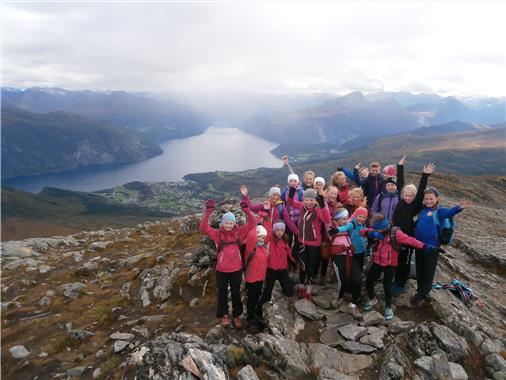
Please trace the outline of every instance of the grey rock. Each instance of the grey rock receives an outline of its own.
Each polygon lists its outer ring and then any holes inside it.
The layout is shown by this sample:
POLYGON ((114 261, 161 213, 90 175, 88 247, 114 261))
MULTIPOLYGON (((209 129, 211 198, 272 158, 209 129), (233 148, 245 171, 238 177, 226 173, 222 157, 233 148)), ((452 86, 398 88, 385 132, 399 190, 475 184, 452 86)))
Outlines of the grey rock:
POLYGON ((379 335, 367 335, 360 338, 359 342, 365 345, 368 345, 373 347, 377 349, 382 349, 384 348, 384 344, 382 338, 379 337, 379 335))
POLYGON ((69 330, 68 333, 71 339, 78 341, 84 341, 90 337, 96 335, 93 333, 88 331, 82 330, 69 330))
POLYGON ((319 343, 312 343, 307 345, 307 362, 309 367, 314 368, 329 368, 344 372, 345 374, 349 374, 357 372, 372 366, 373 362, 371 356, 367 355, 357 355, 345 353, 319 343))
POLYGON ((109 245, 113 243, 112 241, 100 241, 96 242, 92 242, 94 243, 90 244, 89 249, 98 251, 105 250, 109 245))
POLYGON ((124 333, 116 332, 110 335, 110 339, 117 340, 122 340, 129 341, 135 338, 135 336, 134 335, 129 333, 124 333))
POLYGON ((98 263, 95 261, 89 261, 83 265, 83 269, 88 270, 86 271, 91 271, 95 270, 98 266, 98 263))
POLYGON ((65 284, 60 286, 59 289, 62 290, 64 296, 68 298, 75 299, 80 295, 82 290, 85 286, 85 285, 79 282, 73 282, 75 283, 71 283, 65 284))
POLYGON ((352 380, 355 379, 351 377, 332 369, 328 368, 325 367, 320 369, 317 380, 352 380))
POLYGON ((326 327, 339 327, 351 324, 357 324, 356 320, 350 314, 344 313, 339 313, 335 315, 326 315, 326 327))
POLYGON ((93 371, 92 375, 93 379, 97 379, 97 378, 101 377, 102 374, 101 369, 102 368, 97 368, 93 371))
POLYGON ((506 373, 506 360, 499 354, 494 353, 486 356, 485 361, 487 371, 494 379, 499 378, 506 373))
POLYGON ((282 296, 276 291, 273 295, 272 303, 266 303, 263 307, 263 315, 269 330, 273 335, 294 340, 296 335, 294 313, 290 311, 290 307, 288 299, 282 296))
POLYGON ((147 338, 149 336, 149 332, 148 328, 144 327, 138 327, 136 328, 132 328, 132 331, 136 334, 141 335, 143 337, 147 338))
POLYGON ((209 345, 209 349, 211 353, 212 353, 224 363, 228 366, 233 368, 236 364, 234 356, 227 345, 223 344, 216 344, 214 345, 209 345))
POLYGON ((384 358, 381 366, 380 375, 380 380, 401 380, 405 379, 406 372, 409 372, 410 366, 410 360, 406 355, 396 344, 392 344, 386 349, 384 358))
POLYGON ((126 282, 121 286, 120 293, 121 297, 128 300, 130 299, 130 288, 131 284, 130 282, 126 282))
POLYGON ((363 314, 363 320, 361 323, 361 325, 368 327, 368 326, 372 326, 382 324, 384 324, 385 320, 383 315, 376 311, 371 311, 363 314))
POLYGON ((329 309, 333 308, 332 301, 333 299, 331 295, 327 294, 323 294, 321 295, 313 296, 312 298, 312 302, 318 306, 324 309, 329 309))
POLYGON ((30 353, 23 345, 16 345, 9 348, 9 351, 14 359, 22 359, 27 357, 31 354, 30 353))
POLYGON ((221 343, 226 336, 226 331, 224 327, 220 324, 209 330, 206 336, 206 341, 210 342, 211 343, 221 343))
POLYGON ((114 342, 113 349, 114 353, 117 353, 123 351, 129 344, 129 342, 127 341, 121 340, 117 340, 114 342))
POLYGON ((398 334, 411 329, 415 327, 415 322, 411 321, 401 321, 397 322, 393 322, 388 326, 388 330, 390 334, 398 334))
POLYGON ((151 304, 149 296, 149 294, 146 288, 142 287, 141 287, 139 291, 139 297, 141 301, 142 306, 145 307, 149 306, 151 304))
POLYGON ((202 350, 197 348, 191 348, 187 351, 199 369, 202 374, 204 379, 228 380, 229 378, 227 369, 222 362, 216 359, 212 354, 207 351, 202 350))
POLYGON ((324 328, 320 334, 320 343, 333 347, 338 346, 339 343, 343 341, 343 339, 341 335, 337 332, 337 328, 336 327, 333 327, 329 328, 324 328))
POLYGON ((485 339, 487 340, 484 340, 480 347, 480 350, 483 355, 487 355, 493 353, 499 353, 506 350, 505 349, 504 345, 501 341, 497 340, 485 339))
POLYGON ((52 298, 47 296, 43 296, 38 302, 38 305, 42 307, 42 306, 46 306, 50 304, 52 302, 52 298))
POLYGON ((81 377, 84 373, 86 371, 86 367, 82 366, 78 367, 76 367, 69 369, 66 371, 66 375, 70 377, 81 377))
POLYGON ((100 350, 96 352, 96 355, 95 353, 96 358, 100 358, 104 355, 104 351, 102 350, 100 350))
POLYGON ((339 333, 346 339, 352 341, 357 341, 363 336, 367 334, 367 328, 365 327, 349 324, 349 325, 342 326, 338 328, 339 333))
POLYGON ((201 268, 206 268, 210 265, 211 261, 210 257, 208 256, 204 256, 200 258, 198 262, 198 266, 201 268))
POLYGON ((447 327, 433 322, 428 325, 434 337, 438 344, 444 351, 448 353, 450 360, 457 362, 463 360, 469 356, 469 348, 467 342, 447 327))
POLYGON ((127 267, 135 265, 138 262, 142 259, 146 257, 148 255, 142 254, 138 254, 119 261, 119 266, 122 267, 127 267))
POLYGON ((377 350, 375 347, 357 342, 351 341, 343 341, 339 343, 339 346, 345 350, 350 352, 354 354, 365 353, 369 353, 373 352, 377 350))
POLYGON ((311 302, 305 299, 300 299, 295 302, 294 306, 298 313, 307 318, 313 320, 317 320, 322 318, 323 316, 319 313, 318 312, 315 305, 311 302))
POLYGON ((52 269, 53 269, 53 267, 43 264, 45 265, 41 265, 38 267, 39 273, 44 274, 42 273, 46 273, 52 269))
POLYGON ((451 377, 452 380, 468 380, 468 376, 466 372, 463 367, 459 364, 450 361, 449 365, 450 369, 451 377))
POLYGON ((259 378, 251 365, 247 365, 240 370, 237 375, 237 380, 259 380, 259 378))

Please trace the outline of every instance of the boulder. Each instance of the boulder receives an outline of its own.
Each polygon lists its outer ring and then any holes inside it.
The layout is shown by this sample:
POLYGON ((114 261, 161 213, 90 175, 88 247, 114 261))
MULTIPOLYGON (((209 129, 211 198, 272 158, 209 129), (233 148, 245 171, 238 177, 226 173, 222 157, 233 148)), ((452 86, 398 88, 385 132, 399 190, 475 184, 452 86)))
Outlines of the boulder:
POLYGON ((489 375, 494 379, 503 379, 505 378, 504 374, 506 374, 506 360, 499 354, 494 353, 486 356, 485 361, 486 369, 489 375))
POLYGON ((106 249, 109 245, 113 243, 112 241, 98 241, 90 244, 89 248, 90 250, 101 251, 106 249))
POLYGON ((395 344, 392 344, 386 349, 384 358, 381 366, 380 375, 380 380, 402 380, 408 378, 407 375, 410 369, 410 361, 406 354, 395 344))
POLYGON ((300 299, 295 302, 294 306, 298 313, 307 318, 313 320, 317 320, 322 318, 323 316, 319 313, 318 312, 315 305, 311 302, 306 299, 300 299))
POLYGON ((251 365, 248 365, 244 367, 237 373, 237 380, 260 380, 255 371, 251 365))
POLYGON ((351 341, 343 341, 339 343, 339 346, 345 350, 350 352, 354 354, 365 353, 369 353, 373 352, 377 350, 375 347, 357 342, 351 341))
POLYGON ((342 352, 322 344, 316 343, 307 344, 307 362, 310 368, 329 368, 348 374, 354 373, 370 367, 374 364, 371 357, 367 355, 355 355, 342 352))
POLYGON ((446 326, 442 325, 433 322, 428 325, 434 337, 440 348, 444 350, 449 356, 449 360, 457 362, 466 359, 469 355, 469 348, 467 342, 446 326))
POLYGON ((129 344, 129 342, 127 341, 121 340, 117 340, 114 342, 113 349, 114 353, 117 353, 123 351, 129 344))
POLYGON ((355 319, 350 314, 344 313, 339 313, 335 315, 328 315, 324 318, 326 318, 326 327, 340 327, 346 325, 352 324, 356 324, 357 323, 355 319))
POLYGON ((329 368, 322 368, 319 373, 318 376, 317 380, 354 380, 354 377, 351 377, 339 372, 329 368))
POLYGON ((388 332, 395 335, 411 329, 415 327, 415 322, 411 321, 400 321, 398 322, 392 322, 388 327, 388 332))
POLYGON ((343 341, 343 339, 341 335, 337 332, 337 328, 336 327, 332 327, 330 328, 326 328, 321 331, 320 336, 320 343, 333 347, 338 345, 339 343, 343 341))
POLYGON ((69 330, 68 333, 71 339, 78 341, 84 341, 90 337, 95 335, 94 333, 84 330, 69 330))
POLYGON ((362 336, 366 335, 368 331, 366 327, 359 326, 351 324, 347 324, 349 325, 342 326, 338 328, 339 333, 346 339, 350 341, 358 341, 362 336))
POLYGON ((385 323, 385 319, 383 315, 376 311, 371 311, 363 314, 363 320, 360 324, 367 327, 369 326, 373 326, 385 323))
POLYGON ((129 341, 135 338, 134 334, 128 333, 124 333, 116 332, 110 335, 110 339, 115 340, 122 340, 129 341))
POLYGON ((63 293, 64 296, 68 298, 75 299, 80 295, 82 290, 85 286, 85 285, 79 282, 73 282, 75 283, 70 283, 62 285, 59 288, 63 293))
POLYGON ((9 351, 14 359, 22 359, 27 357, 31 354, 30 353, 23 345, 15 345, 10 348, 9 351))
POLYGON ((273 302, 264 304, 263 309, 263 316, 269 330, 273 335, 290 339, 295 339, 296 334, 294 314, 291 310, 289 300, 285 297, 279 297, 273 294, 273 302))

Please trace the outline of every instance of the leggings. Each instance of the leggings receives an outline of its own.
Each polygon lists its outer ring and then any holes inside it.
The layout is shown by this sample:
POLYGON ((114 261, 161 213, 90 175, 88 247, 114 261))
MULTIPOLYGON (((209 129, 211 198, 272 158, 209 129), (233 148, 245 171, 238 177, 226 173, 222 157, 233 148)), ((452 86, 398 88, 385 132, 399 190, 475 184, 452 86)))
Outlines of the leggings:
POLYGON ((310 285, 314 283, 314 279, 316 276, 321 256, 321 251, 320 246, 301 246, 299 257, 300 260, 303 264, 300 270, 299 276, 301 284, 308 284, 310 285))
POLYGON ((399 252, 398 260, 398 264, 395 275, 395 279, 394 283, 400 287, 404 287, 409 277, 411 266, 411 258, 414 253, 414 249, 410 247, 405 246, 401 246, 399 252))
POLYGON ((260 303, 260 297, 261 297, 263 281, 259 281, 257 282, 246 282, 246 297, 247 315, 247 319, 251 320, 258 316, 262 316, 262 309, 260 303))
POLYGON ((365 252, 361 254, 354 254, 352 261, 351 272, 351 279, 352 297, 351 302, 355 304, 359 304, 362 287, 362 282, 363 268, 365 256, 365 252))
POLYGON ((439 254, 439 248, 428 248, 424 250, 416 250, 416 276, 418 288, 417 290, 418 292, 417 296, 420 298, 427 298, 432 288, 432 284, 436 270, 439 254))
POLYGON ((337 288, 338 298, 342 298, 347 287, 346 270, 346 257, 345 253, 340 255, 336 255, 332 256, 332 263, 334 268, 334 272, 337 280, 337 288))
POLYGON ((383 284, 385 296, 385 301, 386 307, 390 308, 392 301, 392 292, 391 288, 393 277, 395 273, 396 267, 392 266, 381 266, 375 263, 373 263, 368 274, 366 281, 366 286, 369 298, 369 299, 373 299, 375 296, 374 287, 375 283, 380 276, 383 271, 384 276, 383 279, 383 284))
POLYGON ((243 311, 243 306, 240 293, 240 287, 242 280, 242 270, 228 273, 226 272, 216 271, 216 277, 218 297, 217 311, 216 314, 218 318, 221 318, 228 313, 229 306, 228 305, 228 289, 230 285, 233 309, 233 316, 237 317, 241 315, 243 311))
POLYGON ((277 270, 269 268, 267 269, 266 278, 264 283, 264 287, 261 298, 260 303, 262 305, 265 303, 270 301, 272 296, 272 291, 274 287, 276 281, 279 281, 284 295, 288 297, 292 296, 294 292, 294 288, 293 283, 289 276, 287 269, 281 270, 277 270))

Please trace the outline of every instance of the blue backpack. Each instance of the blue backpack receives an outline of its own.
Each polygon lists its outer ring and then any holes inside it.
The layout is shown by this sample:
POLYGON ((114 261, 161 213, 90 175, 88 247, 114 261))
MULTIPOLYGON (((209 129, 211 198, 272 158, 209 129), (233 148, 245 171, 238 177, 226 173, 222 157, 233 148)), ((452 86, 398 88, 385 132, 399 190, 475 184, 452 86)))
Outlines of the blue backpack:
POLYGON ((455 229, 455 223, 453 218, 445 218, 440 222, 436 209, 432 214, 434 222, 438 232, 439 238, 439 243, 442 245, 448 245, 452 242, 455 229))

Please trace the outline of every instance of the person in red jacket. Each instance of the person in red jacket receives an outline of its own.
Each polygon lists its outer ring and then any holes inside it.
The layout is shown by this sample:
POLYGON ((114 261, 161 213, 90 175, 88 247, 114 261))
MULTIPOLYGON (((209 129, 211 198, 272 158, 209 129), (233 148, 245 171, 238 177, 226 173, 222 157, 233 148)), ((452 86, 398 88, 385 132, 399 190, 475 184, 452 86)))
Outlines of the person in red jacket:
POLYGON ((398 247, 405 245, 413 247, 417 249, 423 249, 424 243, 402 232, 400 228, 391 226, 383 214, 376 214, 372 219, 372 231, 367 231, 367 236, 377 240, 377 244, 374 250, 373 263, 368 274, 366 281, 366 286, 369 299, 364 306, 364 311, 370 311, 377 302, 375 296, 374 287, 375 283, 383 272, 383 282, 385 297, 385 320, 390 320, 394 317, 391 305, 392 299, 392 284, 398 262, 398 247))
POLYGON ((273 234, 269 244, 269 253, 267 263, 267 272, 261 299, 260 305, 270 301, 272 296, 272 291, 276 281, 279 281, 284 295, 290 297, 293 295, 294 289, 293 283, 288 274, 289 260, 297 269, 297 266, 291 252, 285 233, 286 226, 284 222, 278 219, 272 226, 273 234))
POLYGON ((337 197, 338 201, 341 205, 341 207, 345 207, 349 202, 349 196, 350 186, 348 185, 345 173, 341 171, 337 171, 331 176, 330 181, 332 185, 338 189, 338 195, 337 197))
POLYGON ((260 300, 263 283, 265 279, 267 271, 269 251, 267 246, 272 236, 271 231, 272 227, 269 221, 264 221, 264 226, 259 225, 254 229, 249 232, 246 240, 245 263, 246 300, 247 312, 247 318, 250 325, 259 327, 259 323, 262 319, 262 307, 260 300))
POLYGON ((300 283, 298 291, 299 296, 311 299, 311 287, 316 276, 321 255, 322 235, 322 225, 326 223, 330 223, 330 214, 328 208, 325 206, 323 197, 317 197, 316 190, 310 189, 304 191, 304 201, 300 202, 294 199, 295 189, 291 188, 289 194, 288 203, 293 207, 301 210, 301 216, 298 227, 299 227, 298 239, 301 245, 299 260, 300 274, 299 272, 300 283))
POLYGON ((218 300, 216 316, 222 319, 222 325, 226 327, 230 326, 230 318, 228 314, 228 292, 229 286, 231 291, 233 312, 234 324, 238 330, 242 325, 240 317, 243 311, 243 307, 240 292, 240 287, 242 280, 242 273, 243 265, 240 250, 240 246, 244 242, 249 231, 255 228, 255 219, 246 202, 241 202, 241 208, 246 213, 247 219, 247 224, 241 226, 237 226, 235 216, 230 212, 225 213, 222 217, 220 224, 220 228, 216 229, 209 226, 209 218, 215 207, 216 201, 212 199, 206 200, 206 208, 200 226, 200 230, 211 238, 217 247, 216 280, 217 284, 218 300))

